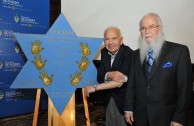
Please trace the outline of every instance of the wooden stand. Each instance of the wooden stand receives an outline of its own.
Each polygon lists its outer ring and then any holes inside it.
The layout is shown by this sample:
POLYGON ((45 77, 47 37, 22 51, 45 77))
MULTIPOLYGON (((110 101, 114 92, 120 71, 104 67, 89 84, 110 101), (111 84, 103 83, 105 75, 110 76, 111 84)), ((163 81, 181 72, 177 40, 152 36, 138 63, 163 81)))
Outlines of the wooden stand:
POLYGON ((89 113, 87 99, 87 97, 84 92, 84 88, 82 88, 83 104, 84 104, 85 115, 86 121, 86 126, 90 126, 90 122, 89 113))
POLYGON ((59 115, 56 109, 53 105, 52 101, 51 101, 49 97, 48 106, 48 126, 75 126, 76 123, 75 118, 75 93, 74 93, 71 98, 65 109, 62 114, 63 115, 59 115))
MULTIPOLYGON (((74 93, 71 98, 65 109, 62 114, 63 115, 59 115, 50 98, 48 98, 48 126, 74 126, 76 125, 75 112, 75 93, 74 93)), ((37 92, 36 101, 34 113, 33 124, 32 126, 37 126, 38 113, 40 100, 41 89, 37 89, 37 92)), ((84 91, 83 87, 82 90, 83 100, 85 113, 86 121, 86 126, 90 126, 90 121, 88 107, 87 98, 84 92, 84 91)))
POLYGON ((36 126, 37 124, 38 114, 39 110, 40 98, 41 93, 41 89, 37 89, 36 100, 34 112, 33 122, 32 126, 36 126))

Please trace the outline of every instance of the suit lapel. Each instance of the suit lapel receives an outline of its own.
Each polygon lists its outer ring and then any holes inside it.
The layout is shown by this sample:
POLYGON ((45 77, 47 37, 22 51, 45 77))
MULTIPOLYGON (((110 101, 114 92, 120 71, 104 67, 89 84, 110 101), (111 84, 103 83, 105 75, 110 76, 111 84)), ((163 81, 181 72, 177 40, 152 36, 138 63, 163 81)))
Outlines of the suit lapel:
POLYGON ((142 70, 144 75, 147 80, 148 77, 147 72, 147 68, 146 61, 145 59, 142 65, 142 70))
POLYGON ((147 69, 146 60, 143 61, 143 63, 141 63, 140 55, 140 51, 139 49, 137 56, 135 56, 135 58, 138 57, 140 58, 137 58, 138 62, 137 60, 137 65, 139 62, 140 67, 141 65, 142 72, 146 81, 147 81, 147 69))
POLYGON ((157 71, 158 69, 161 65, 161 64, 166 56, 167 52, 167 49, 165 45, 164 45, 161 51, 161 53, 159 57, 157 63, 155 60, 152 67, 151 75, 150 73, 150 79, 148 80, 151 80, 157 71))
POLYGON ((107 70, 108 71, 112 70, 111 69, 111 57, 108 53, 108 51, 106 51, 104 60, 105 62, 105 67, 107 70))

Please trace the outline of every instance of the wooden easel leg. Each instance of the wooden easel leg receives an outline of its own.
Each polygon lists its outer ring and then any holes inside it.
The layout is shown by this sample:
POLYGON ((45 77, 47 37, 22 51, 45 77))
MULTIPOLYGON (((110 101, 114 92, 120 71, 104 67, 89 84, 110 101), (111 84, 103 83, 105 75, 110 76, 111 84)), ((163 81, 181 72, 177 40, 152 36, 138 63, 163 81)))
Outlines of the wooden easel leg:
POLYGON ((53 103, 51 101, 50 97, 48 97, 48 126, 53 126, 53 111, 54 107, 53 109, 53 103))
POLYGON ((37 126, 38 115, 39 111, 40 97, 41 93, 41 89, 37 89, 36 99, 34 113, 33 122, 32 126, 37 126))
POLYGON ((84 88, 82 88, 82 92, 83 100, 84 107, 86 120, 86 126, 90 126, 90 121, 89 112, 88 108, 87 97, 84 92, 84 88))

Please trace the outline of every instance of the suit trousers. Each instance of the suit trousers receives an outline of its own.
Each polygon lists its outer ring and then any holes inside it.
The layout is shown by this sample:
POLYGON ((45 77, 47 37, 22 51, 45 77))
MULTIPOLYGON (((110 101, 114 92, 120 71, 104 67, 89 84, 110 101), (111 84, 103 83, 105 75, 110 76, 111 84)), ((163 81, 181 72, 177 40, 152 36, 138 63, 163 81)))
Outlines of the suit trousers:
POLYGON ((148 119, 146 125, 146 126, 150 126, 149 123, 148 119))
POLYGON ((106 126, 127 126, 127 124, 124 118, 124 117, 118 110, 112 97, 111 97, 108 105, 106 111, 106 126))

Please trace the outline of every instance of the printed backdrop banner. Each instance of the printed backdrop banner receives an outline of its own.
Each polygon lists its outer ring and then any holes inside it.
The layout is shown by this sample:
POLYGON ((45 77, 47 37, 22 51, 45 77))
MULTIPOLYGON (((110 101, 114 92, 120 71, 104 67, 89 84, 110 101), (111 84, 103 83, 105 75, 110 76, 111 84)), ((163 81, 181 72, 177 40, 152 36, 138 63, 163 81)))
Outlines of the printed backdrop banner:
MULTIPOLYGON (((23 113, 32 112, 34 108, 36 90, 29 90, 24 89, 22 90, 10 89, 10 86, 20 71, 26 63, 27 59, 13 34, 16 33, 25 33, 40 34, 44 34, 48 31, 50 23, 50 7, 49 9, 50 1, 48 0, 44 1, 36 0, 30 0, 26 1, 20 0, 0 0, 0 109, 0 118, 3 117, 19 114, 23 113)), ((43 100, 43 108, 46 108, 46 101, 43 100)))

